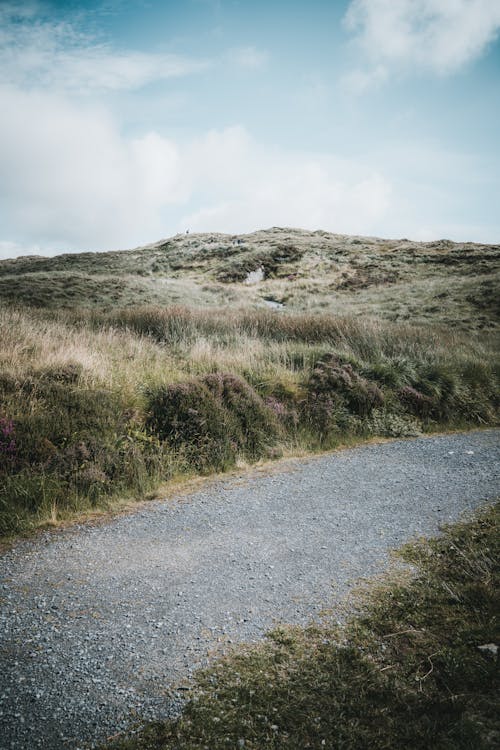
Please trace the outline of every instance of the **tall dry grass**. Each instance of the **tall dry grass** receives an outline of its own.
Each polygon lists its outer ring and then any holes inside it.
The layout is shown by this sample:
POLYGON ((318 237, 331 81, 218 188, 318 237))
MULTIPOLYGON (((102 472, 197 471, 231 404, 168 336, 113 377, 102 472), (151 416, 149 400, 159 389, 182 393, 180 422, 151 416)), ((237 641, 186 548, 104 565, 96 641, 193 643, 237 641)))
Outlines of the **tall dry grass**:
POLYGON ((435 328, 393 324, 349 316, 290 315, 248 310, 203 310, 178 306, 169 308, 143 307, 105 312, 74 310, 70 313, 0 309, 0 418, 14 430, 16 450, 7 454, 9 435, 0 433, 0 522, 5 532, 40 522, 50 515, 106 504, 114 494, 140 494, 175 473, 226 468, 243 456, 251 460, 278 454, 283 450, 329 448, 341 440, 372 435, 409 435, 443 426, 479 426, 497 422, 499 365, 489 341, 435 328), (220 453, 220 423, 226 425, 224 450, 220 453), (218 387, 207 376, 216 373, 222 378, 218 387))

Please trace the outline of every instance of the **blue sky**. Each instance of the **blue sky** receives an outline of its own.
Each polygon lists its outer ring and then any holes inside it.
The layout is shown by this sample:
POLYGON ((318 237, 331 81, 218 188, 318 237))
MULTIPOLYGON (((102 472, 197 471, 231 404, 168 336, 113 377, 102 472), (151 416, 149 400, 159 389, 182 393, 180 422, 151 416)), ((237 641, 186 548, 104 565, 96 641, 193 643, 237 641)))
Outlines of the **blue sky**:
POLYGON ((296 226, 345 233, 424 239, 447 238, 500 243, 500 0, 194 0, 123 0, 0 2, 0 256, 133 247, 183 231, 246 232, 270 226, 296 226))

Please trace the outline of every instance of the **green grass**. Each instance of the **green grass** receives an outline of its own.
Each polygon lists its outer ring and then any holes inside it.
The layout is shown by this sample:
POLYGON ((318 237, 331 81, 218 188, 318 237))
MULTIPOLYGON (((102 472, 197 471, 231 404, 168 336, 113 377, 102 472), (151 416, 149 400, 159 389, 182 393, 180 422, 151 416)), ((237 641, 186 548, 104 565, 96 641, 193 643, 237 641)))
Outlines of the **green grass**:
POLYGON ((137 736, 110 744, 107 750, 215 750, 242 747, 252 750, 266 748, 367 750, 493 750, 500 743, 498 658, 485 646, 498 643, 500 512, 499 505, 482 512, 476 519, 450 526, 436 539, 408 544, 398 554, 414 567, 414 575, 400 573, 369 590, 360 613, 344 627, 326 624, 303 629, 283 627, 269 634, 267 643, 238 649, 199 675, 189 700, 179 720, 147 726, 137 736))
POLYGON ((498 424, 498 287, 499 247, 446 241, 419 243, 275 228, 242 236, 214 234, 182 235, 131 251, 22 258, 0 261, 0 420, 13 425, 14 437, 0 433, 0 535, 13 534, 90 511, 106 509, 123 497, 144 497, 173 477, 224 470, 238 464, 328 448, 376 436, 405 437, 428 431, 486 426, 498 424), (257 284, 245 284, 247 273, 262 268, 265 278, 257 284), (265 299, 284 303, 280 311, 266 309, 265 299))
POLYGON ((437 323, 454 326, 466 331, 497 331, 500 319, 500 246, 442 241, 424 243, 340 235, 324 232, 274 228, 245 235, 203 234, 183 235, 125 252, 85 253, 48 258, 32 257, 0 261, 0 300, 10 304, 22 299, 24 305, 53 309, 80 307, 99 309, 149 304, 168 305, 183 304, 214 307, 226 306, 256 309, 266 307, 266 300, 279 301, 291 313, 308 312, 375 316, 387 320, 417 324, 437 323), (245 285, 247 273, 263 268, 264 279, 257 284, 245 285))
POLYGON ((274 315, 271 311, 146 307, 107 310, 74 309, 68 312, 0 308, 0 477, 0 535, 14 534, 91 511, 107 509, 121 498, 143 498, 173 477, 227 470, 233 466, 308 451, 324 450, 376 436, 406 437, 440 429, 458 429, 498 424, 499 363, 489 341, 439 329, 316 314, 274 315))
MULTIPOLYGON (((105 512, 126 500, 147 498, 165 482, 286 455, 322 450, 375 437, 405 437, 440 430, 498 426, 500 363, 498 359, 499 247, 464 243, 419 243, 275 228, 249 235, 184 235, 126 252, 15 259, 0 264, 0 536, 11 536, 93 512, 105 512), (264 280, 248 286, 245 275, 262 267, 264 280), (266 310, 266 299, 283 303, 283 311, 266 310)), ((496 572, 492 535, 498 517, 493 513, 472 524, 456 527, 442 540, 408 549, 404 554, 422 570, 415 582, 379 591, 364 615, 343 632, 330 628, 277 631, 265 647, 238 654, 200 679, 197 694, 180 722, 149 729, 127 747, 148 748, 288 747, 375 748, 490 748, 498 738, 492 719, 492 664, 476 646, 494 639, 491 614, 496 572)))

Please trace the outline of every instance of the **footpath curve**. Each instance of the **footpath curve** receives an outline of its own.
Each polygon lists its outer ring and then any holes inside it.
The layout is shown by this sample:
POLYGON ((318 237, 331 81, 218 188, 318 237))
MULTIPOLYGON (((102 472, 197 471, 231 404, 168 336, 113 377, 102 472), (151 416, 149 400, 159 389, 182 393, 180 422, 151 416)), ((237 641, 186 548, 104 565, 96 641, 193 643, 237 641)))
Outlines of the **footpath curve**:
POLYGON ((19 543, 0 558, 0 750, 88 748, 143 718, 160 718, 178 710, 183 683, 220 645, 257 640, 277 622, 305 624, 329 607, 333 611, 358 578, 380 573, 387 566, 389 550, 416 536, 435 534, 442 523, 455 521, 463 511, 473 510, 500 494, 500 429, 362 446, 309 459, 282 462, 265 471, 252 470, 239 477, 216 479, 187 497, 151 503, 134 513, 97 526, 81 525, 19 543))

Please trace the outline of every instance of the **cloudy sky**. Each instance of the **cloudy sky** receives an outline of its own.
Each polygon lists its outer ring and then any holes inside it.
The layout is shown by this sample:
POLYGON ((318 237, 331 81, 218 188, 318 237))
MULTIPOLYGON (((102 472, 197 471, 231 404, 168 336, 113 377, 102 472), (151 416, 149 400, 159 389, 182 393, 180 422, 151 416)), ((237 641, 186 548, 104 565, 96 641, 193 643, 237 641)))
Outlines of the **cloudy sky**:
POLYGON ((294 226, 338 232, 422 239, 443 238, 500 242, 500 0, 119 0, 0 2, 0 258, 32 253, 129 248, 183 231, 244 232, 271 226, 294 226))

